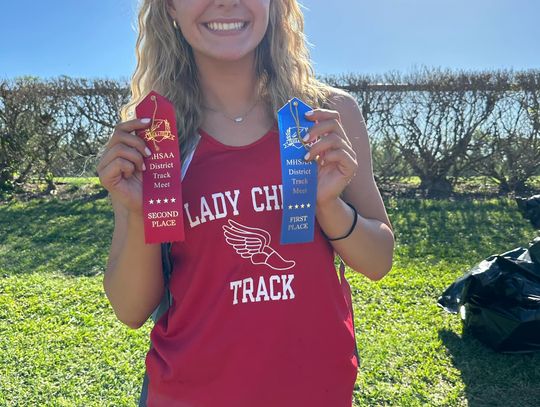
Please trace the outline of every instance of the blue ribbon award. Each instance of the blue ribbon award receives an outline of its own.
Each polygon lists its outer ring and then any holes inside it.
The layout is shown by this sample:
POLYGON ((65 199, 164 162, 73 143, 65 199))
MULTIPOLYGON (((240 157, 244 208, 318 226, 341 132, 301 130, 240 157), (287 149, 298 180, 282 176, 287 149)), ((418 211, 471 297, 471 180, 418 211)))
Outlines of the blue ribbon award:
POLYGON ((304 114, 313 109, 297 98, 293 98, 278 111, 278 119, 283 195, 283 205, 281 235, 281 244, 296 243, 304 243, 313 241, 314 234, 315 212, 317 189, 317 165, 315 161, 306 162, 303 158, 311 145, 304 142, 303 138, 314 123, 306 120, 304 114))

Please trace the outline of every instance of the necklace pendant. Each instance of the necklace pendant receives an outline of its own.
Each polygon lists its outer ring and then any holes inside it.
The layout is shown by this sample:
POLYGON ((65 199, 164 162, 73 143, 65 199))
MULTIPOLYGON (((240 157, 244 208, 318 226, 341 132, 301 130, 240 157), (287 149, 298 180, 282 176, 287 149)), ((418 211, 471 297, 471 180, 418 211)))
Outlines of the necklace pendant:
POLYGON ((240 123, 243 122, 244 118, 242 117, 238 117, 234 118, 234 120, 236 123, 240 123))

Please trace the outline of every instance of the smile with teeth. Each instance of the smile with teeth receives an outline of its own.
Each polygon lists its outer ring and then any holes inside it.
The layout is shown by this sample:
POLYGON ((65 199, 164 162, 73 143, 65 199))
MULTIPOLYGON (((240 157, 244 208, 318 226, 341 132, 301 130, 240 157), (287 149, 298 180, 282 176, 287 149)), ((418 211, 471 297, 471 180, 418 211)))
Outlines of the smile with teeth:
POLYGON ((247 22, 237 22, 227 23, 213 22, 209 22, 204 25, 212 31, 227 31, 240 30, 244 28, 247 24, 247 22))

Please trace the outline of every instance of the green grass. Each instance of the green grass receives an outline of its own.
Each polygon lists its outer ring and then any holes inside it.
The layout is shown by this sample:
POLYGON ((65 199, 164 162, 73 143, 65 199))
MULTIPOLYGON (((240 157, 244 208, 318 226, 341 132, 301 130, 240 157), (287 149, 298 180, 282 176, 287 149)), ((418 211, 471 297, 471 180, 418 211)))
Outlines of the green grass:
MULTIPOLYGON (((493 178, 485 176, 471 176, 469 177, 458 177, 457 181, 456 190, 464 187, 468 187, 480 192, 486 189, 486 187, 496 188, 498 184, 493 178)), ((402 177, 400 182, 407 184, 412 187, 418 187, 421 183, 421 179, 417 176, 409 176, 407 177, 402 177)), ((532 176, 527 183, 530 187, 536 189, 540 189, 540 176, 532 176)))
MULTIPOLYGON (((513 200, 504 198, 485 200, 417 200, 392 198, 385 203, 397 236, 393 270, 381 282, 371 282, 359 274, 346 271, 353 293, 357 338, 361 362, 355 395, 355 406, 537 406, 540 398, 540 354, 506 355, 490 351, 473 338, 463 334, 459 316, 444 313, 436 304, 437 297, 457 277, 487 256, 527 244, 535 235, 535 231, 520 215, 513 200)), ((102 279, 112 233, 113 219, 108 200, 54 200, 0 205, 0 366, 0 406, 135 406, 139 394, 152 322, 148 322, 139 330, 131 330, 117 321, 102 289, 102 279)))
POLYGON ((88 184, 97 185, 101 184, 98 177, 57 177, 54 179, 55 183, 60 183, 74 185, 79 186, 88 184))

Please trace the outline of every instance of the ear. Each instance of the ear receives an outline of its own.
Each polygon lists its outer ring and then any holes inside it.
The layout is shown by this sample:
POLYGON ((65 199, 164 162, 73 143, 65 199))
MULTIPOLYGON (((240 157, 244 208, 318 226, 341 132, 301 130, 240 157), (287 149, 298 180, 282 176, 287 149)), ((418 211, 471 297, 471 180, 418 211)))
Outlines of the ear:
POLYGON ((176 15, 176 9, 173 0, 166 0, 166 7, 168 12, 171 17, 172 18, 174 19, 176 15))

